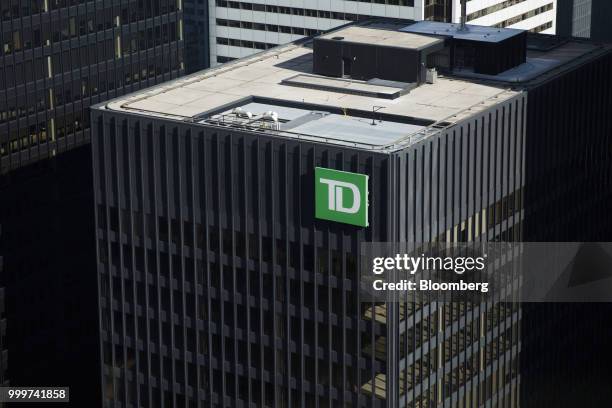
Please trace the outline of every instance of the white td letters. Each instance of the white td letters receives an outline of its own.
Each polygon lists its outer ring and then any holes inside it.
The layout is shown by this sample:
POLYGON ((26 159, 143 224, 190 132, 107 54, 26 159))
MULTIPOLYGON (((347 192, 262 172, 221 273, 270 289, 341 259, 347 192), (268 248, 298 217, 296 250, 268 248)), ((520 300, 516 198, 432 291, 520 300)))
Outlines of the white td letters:
POLYGON ((329 210, 350 214, 354 214, 358 212, 361 206, 361 197, 359 189, 355 184, 329 179, 321 178, 320 182, 328 185, 328 206, 329 210), (351 207, 344 207, 342 189, 347 188, 351 190, 353 195, 353 202, 351 207))

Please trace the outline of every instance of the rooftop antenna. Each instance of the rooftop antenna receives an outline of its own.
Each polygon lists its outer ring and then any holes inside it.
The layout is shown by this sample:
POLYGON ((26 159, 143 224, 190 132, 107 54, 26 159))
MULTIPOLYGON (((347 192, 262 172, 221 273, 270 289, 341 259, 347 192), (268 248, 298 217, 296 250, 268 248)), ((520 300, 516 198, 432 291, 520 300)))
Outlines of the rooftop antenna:
MULTIPOLYGON (((372 121, 371 125, 376 126, 375 117, 377 112, 380 110, 385 108, 385 106, 380 106, 374 105, 372 109, 372 121)), ((382 119, 379 119, 379 123, 382 122, 382 119)))
POLYGON ((466 24, 467 20, 467 0, 460 0, 461 2, 461 20, 460 31, 467 31, 468 29, 466 24))

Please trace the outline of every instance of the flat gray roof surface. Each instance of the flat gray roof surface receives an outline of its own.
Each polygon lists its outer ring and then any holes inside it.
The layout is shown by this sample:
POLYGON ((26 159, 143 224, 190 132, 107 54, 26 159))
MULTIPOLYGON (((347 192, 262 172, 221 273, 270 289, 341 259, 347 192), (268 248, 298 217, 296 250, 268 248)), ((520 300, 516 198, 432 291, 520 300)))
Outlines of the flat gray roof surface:
MULTIPOLYGON (((281 123, 280 128, 283 132, 309 135, 331 141, 344 142, 349 141, 354 144, 377 146, 391 144, 405 136, 413 134, 425 128, 425 126, 410 124, 378 119, 373 120, 368 118, 338 114, 317 110, 288 107, 276 104, 255 102, 249 102, 239 106, 243 111, 252 114, 252 118, 237 118, 232 112, 234 108, 226 110, 211 117, 214 121, 224 118, 228 121, 249 123, 253 127, 257 127, 256 121, 266 112, 276 112, 281 123)), ((209 120, 202 120, 201 123, 205 123, 209 120)))
POLYGON ((403 32, 436 35, 450 36, 457 39, 487 42, 500 42, 524 32, 524 30, 513 29, 509 28, 499 28, 484 26, 466 25, 467 30, 461 30, 460 24, 438 22, 432 21, 421 21, 400 29, 403 32))
POLYGON ((331 114, 316 120, 307 122, 291 130, 292 131, 305 134, 318 136, 323 138, 328 137, 361 144, 365 144, 377 146, 389 145, 409 135, 414 134, 423 129, 424 126, 387 121, 374 120, 374 126, 371 119, 331 114))
MULTIPOLYGON (((392 99, 386 95, 396 92, 398 84, 330 78, 313 74, 313 56, 312 43, 307 41, 284 45, 207 70, 109 101, 97 108, 176 121, 205 122, 211 126, 224 126, 204 120, 215 112, 222 112, 250 101, 263 102, 262 106, 252 105, 248 109, 277 111, 283 120, 279 129, 262 127, 261 131, 282 137, 293 137, 361 147, 392 150, 438 131, 440 126, 450 125, 473 116, 511 98, 524 91, 514 84, 549 75, 556 75, 565 66, 578 63, 609 48, 579 40, 570 40, 548 49, 528 50, 526 63, 495 76, 484 76, 465 71, 455 71, 451 76, 439 75, 435 83, 421 85, 392 99), (370 125, 371 120, 363 117, 368 112, 372 112, 375 106, 385 120, 375 126, 370 125), (328 113, 319 115, 311 112, 315 109, 328 113), (290 85, 291 79, 300 82, 300 86, 290 85), (347 116, 337 113, 350 111, 352 116, 347 116)), ((459 38, 471 38, 497 42, 521 32, 517 30, 470 26, 468 32, 458 31, 458 25, 432 22, 419 22, 409 26, 395 23, 366 22, 326 34, 326 36, 347 36, 360 41, 371 42, 388 41, 392 44, 404 44, 411 47, 429 44, 440 39, 421 35, 406 35, 396 30, 429 34, 453 35, 459 38)))
POLYGON ((320 38, 329 40, 340 39, 336 41, 346 41, 351 42, 414 49, 419 49, 428 47, 443 42, 440 38, 395 30, 365 27, 363 26, 351 26, 320 36, 320 38))
MULTIPOLYGON (((503 86, 479 83, 469 80, 440 76, 435 84, 424 84, 397 98, 391 99, 345 93, 336 89, 332 90, 310 89, 288 85, 281 82, 300 74, 312 74, 312 49, 302 44, 288 44, 148 89, 110 101, 104 105, 103 109, 181 121, 198 121, 202 114, 211 111, 217 111, 225 106, 232 106, 249 97, 256 97, 287 101, 295 104, 318 105, 323 111, 327 107, 338 110, 349 109, 371 113, 373 106, 381 107, 380 113, 418 119, 422 121, 453 123, 462 120, 512 97, 518 93, 503 86)), ((373 127, 378 129, 372 140, 379 140, 382 146, 392 139, 405 140, 422 127, 400 123, 368 127, 359 120, 347 121, 341 118, 336 122, 329 118, 319 122, 313 122, 291 130, 291 134, 278 134, 284 137, 296 137, 297 131, 313 133, 301 135, 318 141, 328 137, 332 143, 354 145, 359 132, 373 132, 373 127), (386 136, 380 133, 384 130, 386 136)), ((370 87, 365 81, 353 81, 355 88, 370 87)), ((325 82, 327 78, 321 77, 320 81, 325 82)))

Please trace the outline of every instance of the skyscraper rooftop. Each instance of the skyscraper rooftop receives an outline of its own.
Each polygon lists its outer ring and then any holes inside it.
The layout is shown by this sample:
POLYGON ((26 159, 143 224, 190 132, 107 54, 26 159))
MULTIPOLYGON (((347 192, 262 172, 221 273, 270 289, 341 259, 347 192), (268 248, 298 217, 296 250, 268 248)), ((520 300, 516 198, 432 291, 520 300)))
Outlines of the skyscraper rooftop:
POLYGON ((526 33, 516 30, 495 30, 497 41, 479 39, 487 33, 470 26, 465 34, 458 35, 457 24, 436 23, 436 34, 421 23, 387 21, 365 22, 344 27, 319 37, 282 46, 109 102, 104 109, 219 126, 229 126, 277 134, 284 137, 308 139, 381 151, 392 151, 425 137, 428 133, 449 126, 516 95, 527 81, 561 68, 566 64, 596 51, 599 46, 577 41, 553 42, 544 47, 541 40, 527 39, 526 33), (505 42, 518 57, 501 68, 485 66, 480 73, 477 58, 470 54, 485 54, 492 60, 501 59, 495 52, 506 54, 505 42), (375 74, 357 73, 359 64, 368 64, 383 52, 396 53, 383 56, 372 69, 375 74), (335 57, 344 71, 336 75, 321 74, 335 57), (356 55, 346 58, 346 51, 336 52, 334 47, 350 47, 356 55), (456 34, 440 35, 438 31, 446 32, 443 25, 456 34), (389 67, 399 67, 398 72, 383 73, 389 67), (412 78, 403 72, 414 70, 412 78), (470 29, 478 34, 468 35, 470 29))

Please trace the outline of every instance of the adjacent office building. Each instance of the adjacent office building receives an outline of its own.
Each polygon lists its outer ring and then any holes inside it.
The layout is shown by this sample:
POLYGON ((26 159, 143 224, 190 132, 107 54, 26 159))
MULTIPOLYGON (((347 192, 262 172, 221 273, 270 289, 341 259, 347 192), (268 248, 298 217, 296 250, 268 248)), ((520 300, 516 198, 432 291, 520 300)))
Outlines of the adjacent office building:
POLYGON ((93 104, 178 77, 183 73, 183 21, 182 0, 130 1, 91 1, 8 0, 0 2, 0 158, 0 173, 89 143, 89 107, 93 104))
MULTIPOLYGON (((382 17, 459 23, 461 16, 461 0, 408 0, 362 1, 346 0, 265 2, 246 0, 231 1, 217 0, 209 2, 210 46, 210 62, 214 65, 250 55, 257 52, 307 36, 311 36, 348 23, 374 17, 382 17)), ((468 0, 466 7, 467 19, 471 24, 515 28, 550 34, 555 34, 555 15, 556 0, 468 0)))
POLYGON ((612 27, 610 24, 610 17, 612 14, 612 2, 605 0, 558 0, 557 15, 557 34, 565 36, 569 36, 587 38, 597 41, 603 41, 612 42, 612 27))
MULTIPOLYGON (((0 5, 0 223, 3 227, 0 250, 4 257, 5 268, 0 277, 0 287, 4 287, 0 329, 8 327, 9 335, 0 340, 11 353, 11 383, 19 385, 71 385, 71 400, 75 406, 88 406, 102 394, 99 386, 96 285, 95 244, 93 237, 93 190, 91 184, 90 105, 179 77, 183 74, 184 25, 182 0, 129 1, 3 0, 0 5)), ((0 358, 0 367, 7 361, 0 358)))
POLYGON ((612 105, 611 48, 578 40, 566 41, 513 29, 383 19, 354 24, 312 39, 299 41, 97 106, 92 113, 102 372, 105 404, 163 407, 208 405, 279 407, 361 406, 365 407, 482 406, 517 407, 524 396, 519 393, 522 310, 517 303, 364 303, 359 290, 359 262, 362 242, 495 241, 600 238, 609 233, 612 221, 607 210, 611 190, 609 150, 612 121, 605 111, 612 105), (346 186, 347 176, 354 187, 353 200, 317 198, 328 185, 346 186))
POLYGON ((184 0, 185 41, 185 73, 192 73, 209 67, 210 63, 209 58, 210 56, 208 34, 208 29, 209 19, 208 15, 209 11, 208 0, 184 0))

